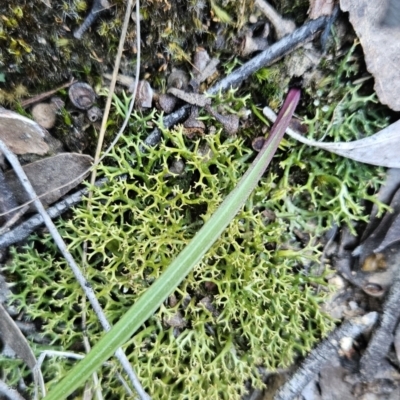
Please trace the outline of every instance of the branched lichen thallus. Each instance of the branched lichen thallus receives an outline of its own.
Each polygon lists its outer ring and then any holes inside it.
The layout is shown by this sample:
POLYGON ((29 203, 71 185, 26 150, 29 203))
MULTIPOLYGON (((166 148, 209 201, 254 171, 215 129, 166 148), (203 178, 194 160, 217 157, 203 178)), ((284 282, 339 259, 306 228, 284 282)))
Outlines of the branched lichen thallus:
POLYGON ((110 6, 108 0, 94 0, 93 3, 92 8, 80 27, 74 32, 74 37, 77 39, 81 39, 83 35, 95 21, 101 12, 109 8, 110 6))

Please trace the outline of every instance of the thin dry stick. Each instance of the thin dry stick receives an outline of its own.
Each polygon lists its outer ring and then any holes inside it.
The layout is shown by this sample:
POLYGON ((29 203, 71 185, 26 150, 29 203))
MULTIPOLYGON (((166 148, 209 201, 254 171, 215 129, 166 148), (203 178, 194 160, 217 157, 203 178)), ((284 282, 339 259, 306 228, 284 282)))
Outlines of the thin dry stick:
MULTIPOLYGON (((119 42, 119 45, 108 95, 101 126, 94 161, 95 165, 98 165, 100 159, 100 155, 103 145, 109 115, 118 74, 121 59, 130 18, 131 16, 131 10, 133 6, 133 0, 129 0, 126 8, 125 17, 119 42)), ((135 100, 140 70, 140 24, 139 11, 140 9, 139 0, 136 0, 136 32, 137 54, 136 73, 134 89, 131 102, 132 107, 135 100)), ((129 112, 125 119, 123 125, 117 135, 116 140, 122 135, 129 119, 130 114, 129 112)), ((96 169, 93 168, 90 183, 94 184, 96 177, 96 169)))
MULTIPOLYGON (((108 117, 111 108, 112 98, 115 88, 120 63, 125 41, 126 33, 127 32, 133 4, 133 0, 129 0, 126 7, 124 23, 122 29, 119 45, 112 78, 106 104, 96 151, 95 160, 95 165, 98 165, 104 156, 100 160, 100 153, 103 146, 104 136, 106 130, 108 117)), ((136 45, 137 49, 136 70, 135 84, 128 112, 118 133, 109 147, 107 152, 111 150, 116 144, 123 133, 128 123, 135 101, 139 78, 140 68, 140 14, 139 16, 140 7, 139 0, 136 0, 136 45)), ((130 379, 136 390, 140 395, 140 390, 145 394, 134 371, 131 367, 127 372, 130 379)), ((82 264, 83 266, 87 265, 87 242, 83 243, 82 264)), ((90 180, 92 185, 95 183, 97 170, 93 169, 90 180)), ((90 351, 90 344, 87 337, 85 343, 86 351, 90 351)), ((90 201, 92 197, 92 193, 90 190, 87 207, 90 209, 90 201)), ((82 324, 86 324, 86 317, 84 312, 83 315, 82 324)), ((86 298, 84 298, 82 308, 84 311, 85 307, 86 298)), ((126 367, 131 366, 126 358, 126 367)), ((97 381, 97 376, 94 376, 94 380, 97 381)))
MULTIPOLYGON (((94 161, 95 167, 100 161, 100 153, 103 146, 104 138, 107 126, 108 118, 110 111, 118 73, 128 27, 131 15, 131 11, 133 6, 133 0, 129 0, 126 7, 125 17, 120 37, 119 44, 112 77, 99 135, 94 161)), ((139 0, 136 0, 136 37, 138 53, 137 54, 137 64, 134 91, 130 106, 133 107, 138 83, 140 60, 140 26, 139 11, 140 9, 139 0)), ((114 146, 124 131, 130 116, 130 111, 125 117, 124 123, 110 147, 114 146)), ((83 249, 81 263, 84 271, 87 265, 87 240, 83 244, 83 249)), ((82 300, 82 326, 86 331, 86 296, 82 300)), ((128 374, 133 384, 139 380, 131 367, 128 374)), ((92 185, 94 185, 97 173, 97 169, 93 168, 90 181, 92 185)), ((89 339, 85 335, 84 342, 86 352, 90 352, 90 346, 89 339)), ((89 211, 91 207, 92 191, 89 191, 88 196, 87 208, 89 211)), ((93 376, 94 383, 99 382, 96 372, 93 376)), ((100 391, 95 383, 98 398, 100 398, 100 391)), ((126 358, 126 367, 131 366, 126 358)))
MULTIPOLYGON (((109 331, 111 327, 105 316, 102 309, 90 284, 83 275, 79 267, 74 260, 56 227, 44 208, 40 200, 38 200, 35 192, 17 158, 8 148, 2 140, 0 140, 0 150, 5 156, 10 163, 19 179, 24 187, 29 197, 34 200, 33 203, 43 219, 45 224, 53 238, 60 251, 72 270, 77 280, 91 304, 102 326, 105 331, 109 331)), ((132 369, 128 360, 122 349, 118 349, 115 354, 118 359, 131 380, 133 385, 141 398, 146 400, 150 398, 144 390, 132 369)))
POLYGON ((56 93, 60 90, 66 88, 70 86, 74 83, 76 82, 75 78, 70 78, 72 79, 68 82, 56 88, 46 92, 37 95, 29 99, 28 99, 21 101, 20 105, 24 108, 29 106, 33 104, 46 99, 56 93))

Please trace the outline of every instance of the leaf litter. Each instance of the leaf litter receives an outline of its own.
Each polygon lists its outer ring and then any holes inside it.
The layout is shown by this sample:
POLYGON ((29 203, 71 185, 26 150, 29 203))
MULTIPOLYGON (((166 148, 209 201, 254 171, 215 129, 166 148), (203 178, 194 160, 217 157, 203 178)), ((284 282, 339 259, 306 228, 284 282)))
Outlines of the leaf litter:
MULTIPOLYGON (((80 183, 89 173, 89 169, 92 164, 93 160, 92 156, 73 153, 62 153, 25 165, 23 168, 34 188, 36 193, 40 196, 44 194, 41 198, 42 203, 47 206, 55 202, 80 183), (86 172, 84 176, 81 175, 86 172)), ((25 190, 16 176, 14 171, 9 171, 4 174, 6 182, 16 198, 19 204, 23 204, 29 200, 25 190)))

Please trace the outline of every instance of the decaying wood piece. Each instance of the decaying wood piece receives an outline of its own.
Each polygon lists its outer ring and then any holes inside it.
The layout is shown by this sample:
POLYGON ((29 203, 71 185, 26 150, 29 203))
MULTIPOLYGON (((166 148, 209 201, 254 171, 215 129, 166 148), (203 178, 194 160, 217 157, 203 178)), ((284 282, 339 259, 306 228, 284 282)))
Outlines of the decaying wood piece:
POLYGON ((293 400, 321 369, 325 365, 329 365, 332 358, 337 357, 340 350, 340 343, 343 338, 349 338, 353 339, 372 328, 378 320, 378 313, 372 312, 360 317, 354 318, 344 323, 331 334, 311 352, 294 375, 283 385, 275 396, 274 400, 293 400))
POLYGON ((200 107, 204 107, 211 104, 211 99, 207 97, 204 95, 196 93, 189 93, 179 89, 172 87, 168 89, 167 93, 175 96, 189 104, 194 105, 200 107))

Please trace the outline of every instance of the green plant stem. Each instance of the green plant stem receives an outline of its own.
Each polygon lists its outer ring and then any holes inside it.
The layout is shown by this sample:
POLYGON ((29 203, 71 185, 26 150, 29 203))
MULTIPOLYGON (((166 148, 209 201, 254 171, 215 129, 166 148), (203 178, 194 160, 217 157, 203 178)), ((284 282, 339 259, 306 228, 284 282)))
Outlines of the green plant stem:
POLYGON ((222 203, 217 210, 198 232, 189 244, 170 265, 167 269, 138 300, 126 313, 111 330, 104 335, 83 360, 76 365, 61 382, 56 385, 44 399, 50 400, 59 400, 65 398, 84 383, 91 375, 104 362, 138 330, 148 318, 152 316, 162 303, 176 288, 201 259, 219 237, 245 203, 272 159, 288 125, 300 98, 300 91, 296 89, 291 89, 262 149, 236 187, 222 203))

